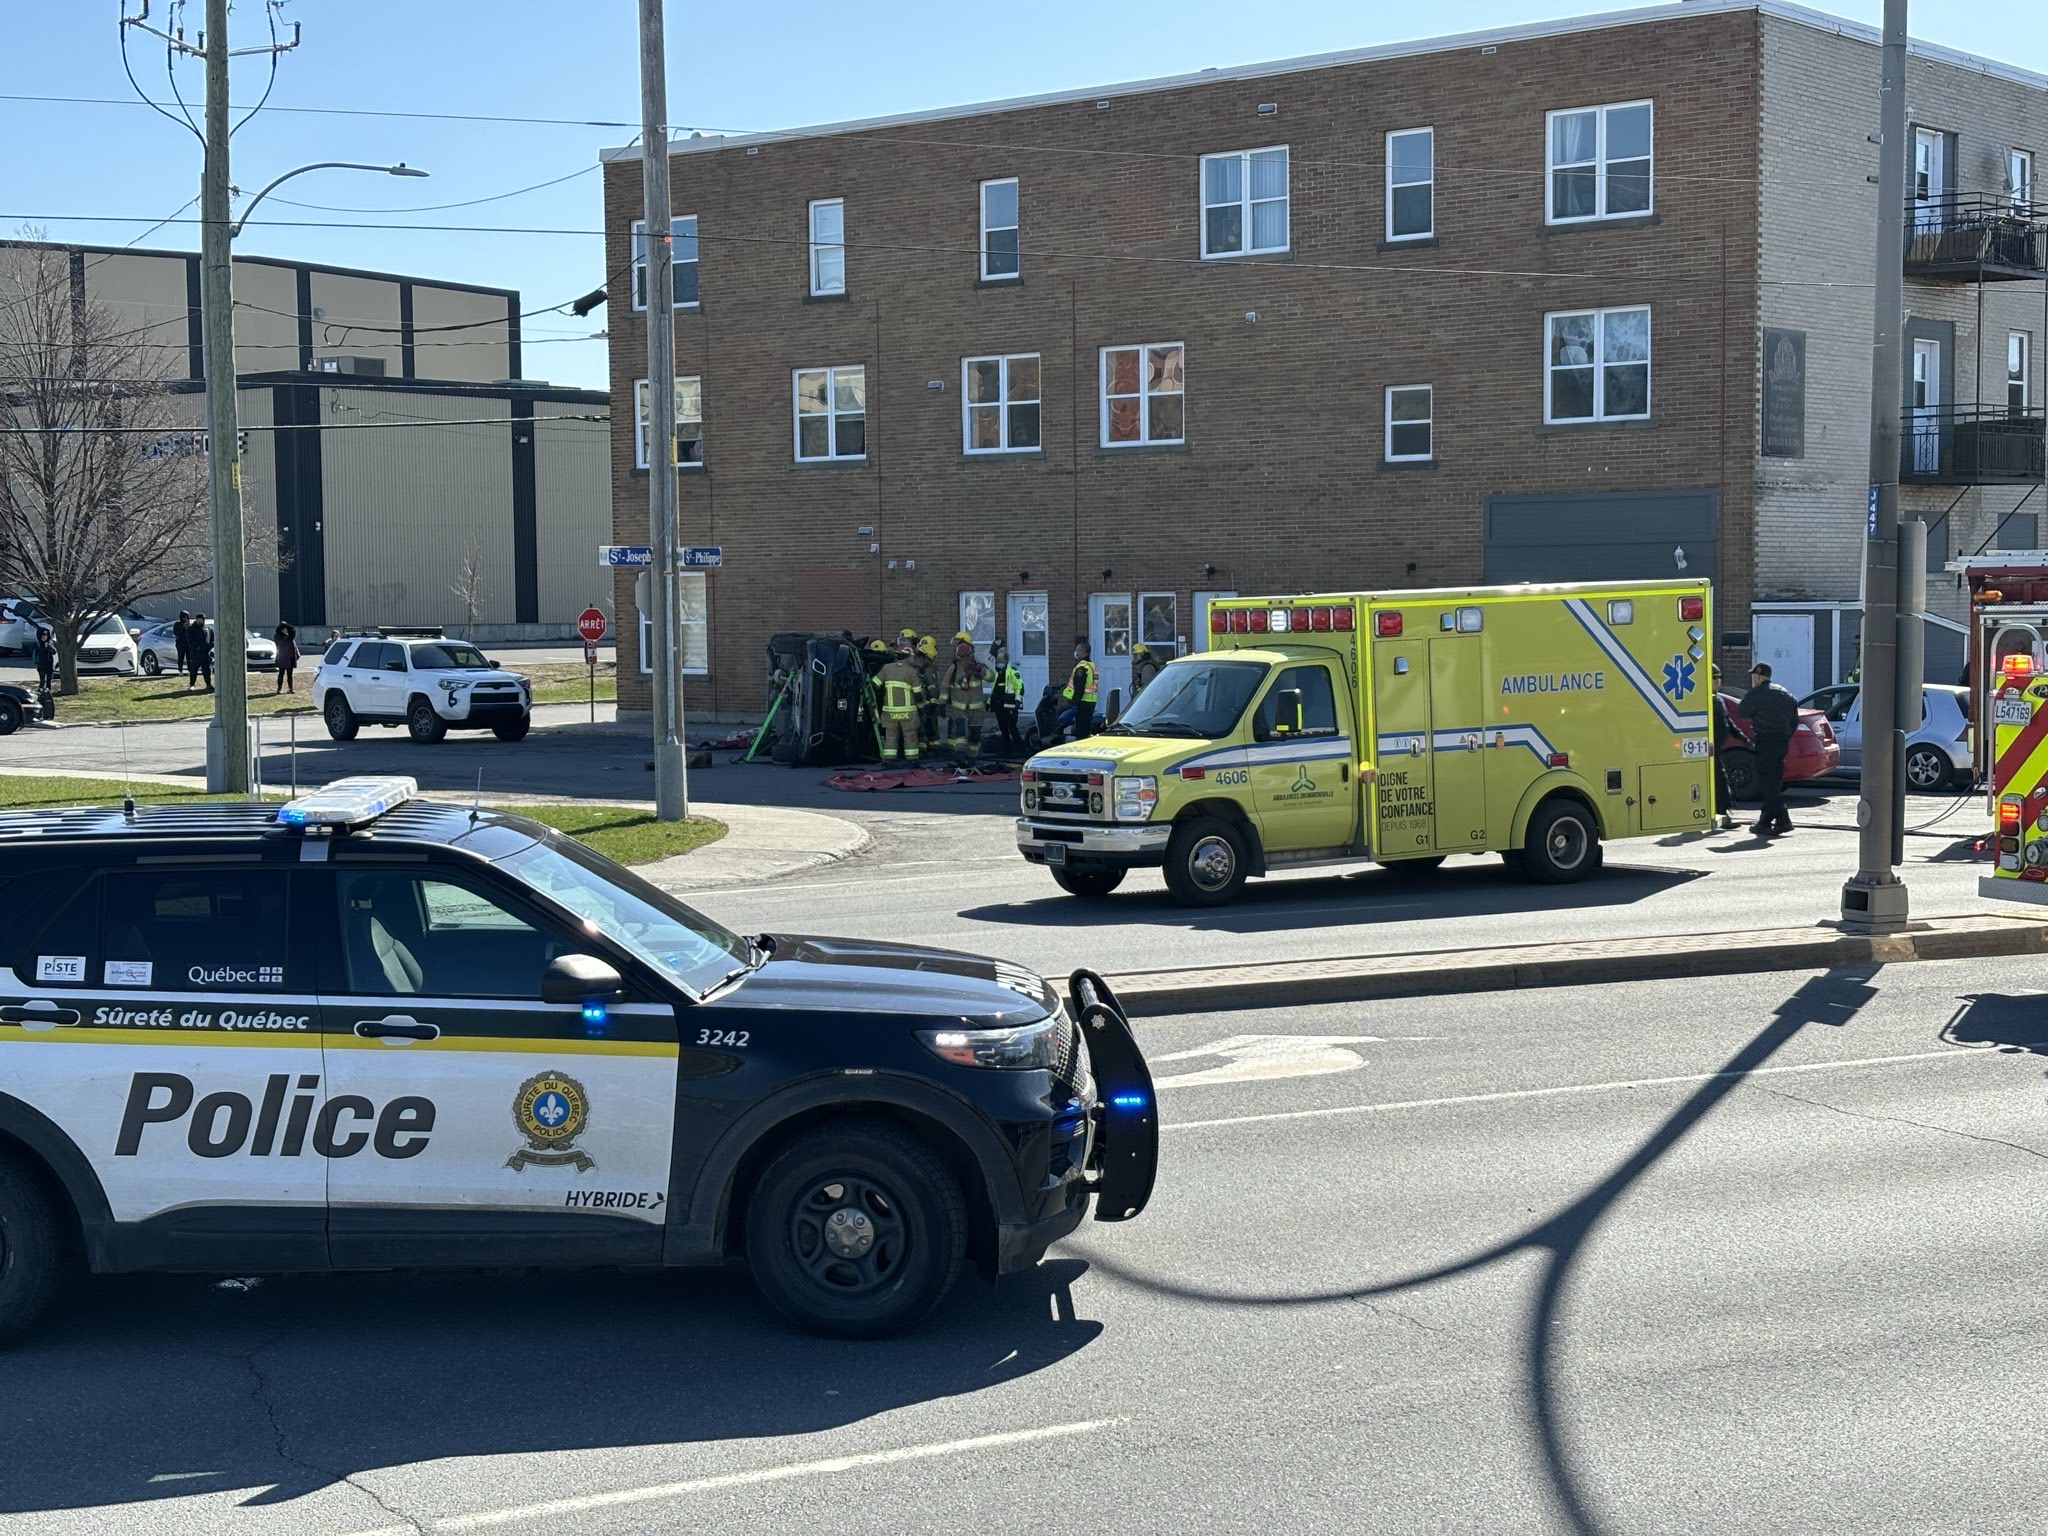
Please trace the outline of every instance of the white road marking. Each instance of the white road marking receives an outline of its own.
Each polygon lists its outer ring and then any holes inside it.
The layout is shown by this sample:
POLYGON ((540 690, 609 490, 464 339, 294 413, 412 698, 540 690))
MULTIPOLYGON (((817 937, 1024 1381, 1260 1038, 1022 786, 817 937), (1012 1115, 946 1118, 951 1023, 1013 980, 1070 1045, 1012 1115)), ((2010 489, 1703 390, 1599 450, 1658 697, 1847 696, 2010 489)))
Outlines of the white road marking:
POLYGON ((1384 1043, 1382 1037, 1304 1036, 1258 1034, 1239 1034, 1202 1047, 1153 1057, 1154 1063, 1220 1056, 1227 1058, 1229 1064, 1178 1075, 1155 1078, 1156 1088, 1273 1080, 1340 1073, 1356 1070, 1366 1065, 1365 1057, 1345 1047, 1368 1043, 1384 1043))
POLYGON ((1548 1087, 1413 1100, 1317 1108, 1196 1121, 1165 1121, 1160 1128, 1165 1131, 1184 1130, 1376 1113, 1401 1110, 1447 1107, 1654 1087, 1689 1085, 1721 1080, 1953 1058, 1978 1054, 1963 1047, 1929 1052, 1757 1068, 1747 1072, 1721 1072, 1548 1087))
POLYGON ((464 1532, 517 1522, 543 1520, 728 1489, 917 1461, 1086 1434, 1128 1423, 1127 1416, 990 1434, 977 1437, 863 1453, 563 1499, 429 1521, 413 1527, 392 1527, 356 1533, 360 1536, 417 1536, 417 1532, 464 1532))

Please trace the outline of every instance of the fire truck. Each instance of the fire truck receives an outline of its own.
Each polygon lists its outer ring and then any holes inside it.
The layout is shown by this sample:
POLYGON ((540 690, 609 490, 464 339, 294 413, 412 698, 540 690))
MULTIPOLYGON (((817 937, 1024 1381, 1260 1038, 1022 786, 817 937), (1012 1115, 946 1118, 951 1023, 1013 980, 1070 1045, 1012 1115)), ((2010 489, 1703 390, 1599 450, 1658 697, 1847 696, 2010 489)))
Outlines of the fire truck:
POLYGON ((1988 690, 1989 729, 1982 733, 1991 742, 1991 789, 1995 810, 1992 873, 1980 879, 1980 894, 1992 898, 2048 905, 2048 706, 2048 682, 2034 653, 2017 649, 2004 656, 1988 690))
POLYGON ((1949 562, 1944 569, 1964 578, 1970 594, 1970 618, 1967 637, 1970 717, 1976 729, 1973 743, 1977 777, 1988 786, 1997 785, 1995 731, 1989 724, 1996 699, 2008 693, 2011 675, 2005 670, 2006 659, 2019 654, 2032 663, 2025 676, 2039 676, 2048 666, 2048 552, 2031 551, 1967 557, 1949 562))

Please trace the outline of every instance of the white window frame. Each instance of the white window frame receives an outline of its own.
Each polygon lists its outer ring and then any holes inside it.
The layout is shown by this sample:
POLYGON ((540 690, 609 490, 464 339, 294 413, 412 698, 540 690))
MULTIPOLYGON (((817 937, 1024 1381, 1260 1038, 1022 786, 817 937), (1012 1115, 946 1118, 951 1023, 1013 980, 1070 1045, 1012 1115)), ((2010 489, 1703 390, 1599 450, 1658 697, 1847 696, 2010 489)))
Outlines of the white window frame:
POLYGON ((2016 381, 2021 389, 2017 410, 2023 413, 2030 409, 2032 400, 2031 379, 2031 333, 2021 330, 2011 330, 2008 334, 2008 363, 2006 379, 2007 408, 2009 413, 2013 412, 2012 387, 2016 381), (2019 344, 2020 371, 2016 379, 2011 370, 2012 347, 2016 340, 2019 344))
POLYGON ((2013 147, 2008 150, 2007 163, 2008 197, 2014 208, 2024 214, 2032 205, 2035 182, 2035 158, 2032 151, 2013 147))
POLYGON ((1172 653, 1167 659, 1177 657, 1181 651, 1182 636, 1178 630, 1178 605, 1177 592, 1163 589, 1137 592, 1137 631, 1134 639, 1155 650, 1163 645, 1172 653), (1148 599, 1165 599, 1170 617, 1169 624, 1170 633, 1162 639, 1146 634, 1146 626, 1148 599))
POLYGON ((1391 244, 1435 238, 1434 164, 1434 133, 1433 124, 1391 131, 1385 135, 1385 239, 1391 244), (1430 144, 1430 176, 1424 181, 1395 182, 1394 140, 1427 133, 1430 144), (1430 216, 1427 229, 1396 234, 1394 226, 1395 191, 1409 187, 1426 186, 1430 189, 1430 216))
POLYGON ((809 293, 814 297, 827 297, 845 294, 848 290, 845 236, 845 200, 841 198, 814 199, 807 206, 807 238, 809 293), (819 263, 820 253, 836 249, 839 254, 839 279, 836 287, 821 286, 819 263), (819 239, 817 222, 819 209, 837 208, 839 215, 839 238, 835 241, 819 239))
POLYGON ((1286 143, 1200 156, 1198 168, 1198 212, 1201 259, 1226 259, 1287 253, 1291 248, 1291 154, 1286 143), (1238 250, 1212 251, 1209 247, 1207 214, 1212 207, 1229 207, 1230 203, 1208 203, 1206 168, 1211 162, 1237 160, 1240 165, 1240 194, 1234 205, 1240 209, 1243 244, 1238 250), (1252 191, 1252 157, 1276 152, 1283 156, 1283 194, 1278 198, 1253 199, 1252 191), (1276 246, 1255 245, 1253 210, 1256 203, 1275 202, 1283 204, 1283 240, 1276 246))
POLYGON ((1185 396, 1185 343, 1176 342, 1147 342, 1111 345, 1100 348, 1098 362, 1099 442, 1103 448, 1126 449, 1158 445, 1185 444, 1187 431, 1185 396), (1137 396, 1116 395, 1116 399, 1136 398, 1138 404, 1139 437, 1131 441, 1111 441, 1109 434, 1111 393, 1108 358, 1113 353, 1136 350, 1140 355, 1137 396), (1154 391, 1149 388, 1149 352, 1162 347, 1178 348, 1181 354, 1182 376, 1181 389, 1154 391), (1149 404, 1155 396, 1176 396, 1182 400, 1182 432, 1177 438, 1156 438, 1150 437, 1149 404))
MULTIPOLYGON (((637 312, 645 312, 649 280, 649 256, 645 220, 634 220, 631 226, 631 273, 629 281, 632 309, 637 312)), ((690 238, 696 241, 698 216, 693 214, 675 216, 672 220, 672 247, 675 235, 687 225, 690 238)), ((700 253, 686 262, 672 260, 672 288, 681 269, 686 266, 697 269, 696 276, 701 281, 700 253)), ((693 310, 700 307, 700 299, 674 302, 672 308, 693 310)))
POLYGON ((865 429, 869 414, 866 410, 865 365, 861 364, 798 368, 792 370, 792 412, 793 454, 796 462, 809 464, 862 462, 867 458, 865 429), (821 414, 828 423, 828 453, 819 457, 803 454, 801 427, 806 415, 801 409, 800 380, 804 374, 824 373, 826 377, 826 410, 822 413, 807 413, 814 417, 821 414), (840 420, 854 417, 856 413, 840 411, 837 406, 839 376, 848 373, 862 374, 862 410, 857 414, 863 425, 863 450, 857 454, 842 454, 838 450, 840 420))
MULTIPOLYGON (((685 676, 709 676, 708 647, 709 627, 708 604, 708 578, 704 572, 680 571, 675 573, 679 597, 677 623, 683 663, 679 672, 685 676), (690 619, 683 616, 692 608, 685 595, 693 588, 697 595, 696 610, 705 616, 699 619, 690 619), (694 665, 690 659, 694 652, 697 659, 694 665)), ((652 620, 648 611, 640 610, 638 614, 638 670, 642 676, 651 676, 652 620)))
POLYGON ((1411 383, 1385 387, 1383 404, 1383 457, 1386 462, 1431 462, 1434 458, 1433 385, 1425 383, 1411 383), (1392 407, 1396 393, 1424 391, 1428 395, 1429 413, 1420 423, 1412 420, 1401 421, 1400 426, 1411 428, 1420 425, 1427 429, 1429 437, 1428 450, 1421 454, 1399 454, 1394 451, 1393 438, 1395 423, 1392 407))
MULTIPOLYGON (((635 466, 638 470, 650 469, 648 431, 649 380, 643 378, 633 382, 635 466)), ((698 430, 695 439, 699 445, 699 459, 692 461, 677 460, 676 468, 690 470, 703 470, 702 380, 696 376, 678 376, 674 381, 679 392, 686 385, 696 385, 699 402, 699 415, 694 418, 686 418, 678 405, 676 421, 679 429, 685 420, 694 420, 698 430)))
POLYGON ((1041 354, 995 354, 962 358, 961 368, 962 452, 974 456, 1043 453, 1044 426, 1043 409, 1044 372, 1041 354), (1012 404, 1010 376, 1012 362, 1028 359, 1039 364, 1038 394, 1029 400, 1018 400, 1013 403, 1037 405, 1040 412, 1039 443, 1015 448, 1010 442, 1011 431, 1010 408, 1012 404), (973 364, 991 362, 999 364, 999 393, 995 405, 1000 427, 1000 447, 978 448, 973 443, 972 423, 974 409, 988 409, 991 402, 975 402, 970 399, 969 380, 973 364))
POLYGON ((980 229, 978 252, 979 279, 983 282, 1012 282, 1021 280, 1021 190, 1019 178, 1012 177, 986 179, 979 183, 978 194, 980 229), (1017 271, 997 273, 989 270, 988 235, 1006 230, 1018 233, 1017 271), (991 188, 1006 185, 1012 188, 1016 222, 1009 225, 990 225, 988 217, 988 195, 991 188))
POLYGON ((1609 220, 1647 217, 1655 212, 1656 150, 1655 104, 1653 98, 1558 109, 1546 113, 1544 131, 1545 169, 1545 223, 1551 225, 1589 223, 1609 220), (1607 125, 1609 113, 1641 107, 1650 110, 1649 177, 1644 208, 1612 213, 1608 211, 1609 164, 1607 150, 1607 125), (1560 165, 1552 159, 1555 146, 1553 125, 1556 119, 1590 112, 1596 115, 1594 160, 1560 165), (1595 176, 1595 212, 1588 215, 1558 215, 1555 208, 1555 174, 1558 170, 1580 168, 1590 163, 1595 176))
POLYGON ((1546 424, 1579 425, 1607 421, 1634 421, 1651 419, 1654 407, 1654 319, 1652 305, 1640 304, 1547 312, 1543 318, 1542 345, 1544 377, 1544 419, 1546 424), (1553 415, 1552 380, 1558 366, 1551 358, 1550 338, 1553 321, 1584 315, 1594 317, 1594 349, 1590 364, 1593 371, 1592 415, 1560 418, 1553 415), (1609 416, 1604 409, 1604 370, 1610 366, 1636 366, 1635 362, 1611 365, 1605 361, 1607 319, 1613 315, 1640 312, 1645 316, 1646 356, 1641 362, 1647 372, 1643 412, 1609 416))

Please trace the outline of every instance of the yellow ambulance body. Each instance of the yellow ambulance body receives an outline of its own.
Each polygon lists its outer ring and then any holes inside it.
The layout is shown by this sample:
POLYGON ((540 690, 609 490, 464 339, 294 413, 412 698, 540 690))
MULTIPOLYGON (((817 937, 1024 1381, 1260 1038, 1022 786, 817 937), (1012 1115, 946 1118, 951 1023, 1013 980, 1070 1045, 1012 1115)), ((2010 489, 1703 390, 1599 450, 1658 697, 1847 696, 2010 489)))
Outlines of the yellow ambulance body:
POLYGON ((1533 880, 1574 881, 1599 868, 1603 841, 1707 828, 1713 818, 1709 585, 1695 583, 1563 585, 1221 599, 1209 608, 1209 650, 1172 660, 1120 719, 1090 737, 1040 752, 1025 766, 1017 831, 1020 851, 1075 895, 1106 896, 1132 868, 1158 867, 1181 902, 1209 906, 1233 899, 1245 879, 1287 868, 1368 860, 1432 868, 1450 854, 1498 852, 1533 880))

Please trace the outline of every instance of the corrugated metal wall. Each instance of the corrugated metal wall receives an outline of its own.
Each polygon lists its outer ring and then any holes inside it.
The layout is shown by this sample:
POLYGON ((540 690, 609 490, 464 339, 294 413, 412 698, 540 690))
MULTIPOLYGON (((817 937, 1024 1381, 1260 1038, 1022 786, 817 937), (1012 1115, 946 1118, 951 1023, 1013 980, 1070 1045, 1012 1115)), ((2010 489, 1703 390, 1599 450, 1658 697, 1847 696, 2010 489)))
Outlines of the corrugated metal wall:
POLYGON ((401 624, 459 626, 465 614, 455 591, 467 552, 475 546, 482 561, 482 598, 476 617, 480 624, 508 624, 515 621, 511 450, 506 401, 340 389, 322 391, 322 459, 328 619, 334 625, 401 624), (450 420, 491 424, 386 427, 379 423, 450 420))
MULTIPOLYGON (((597 568, 598 545, 612 542, 610 491, 610 427, 604 421, 536 421, 535 432, 539 621, 545 624, 572 624, 584 607, 594 604, 610 612, 613 586, 608 575, 597 568)), ((589 409, 543 402, 535 404, 536 418, 589 409)))

